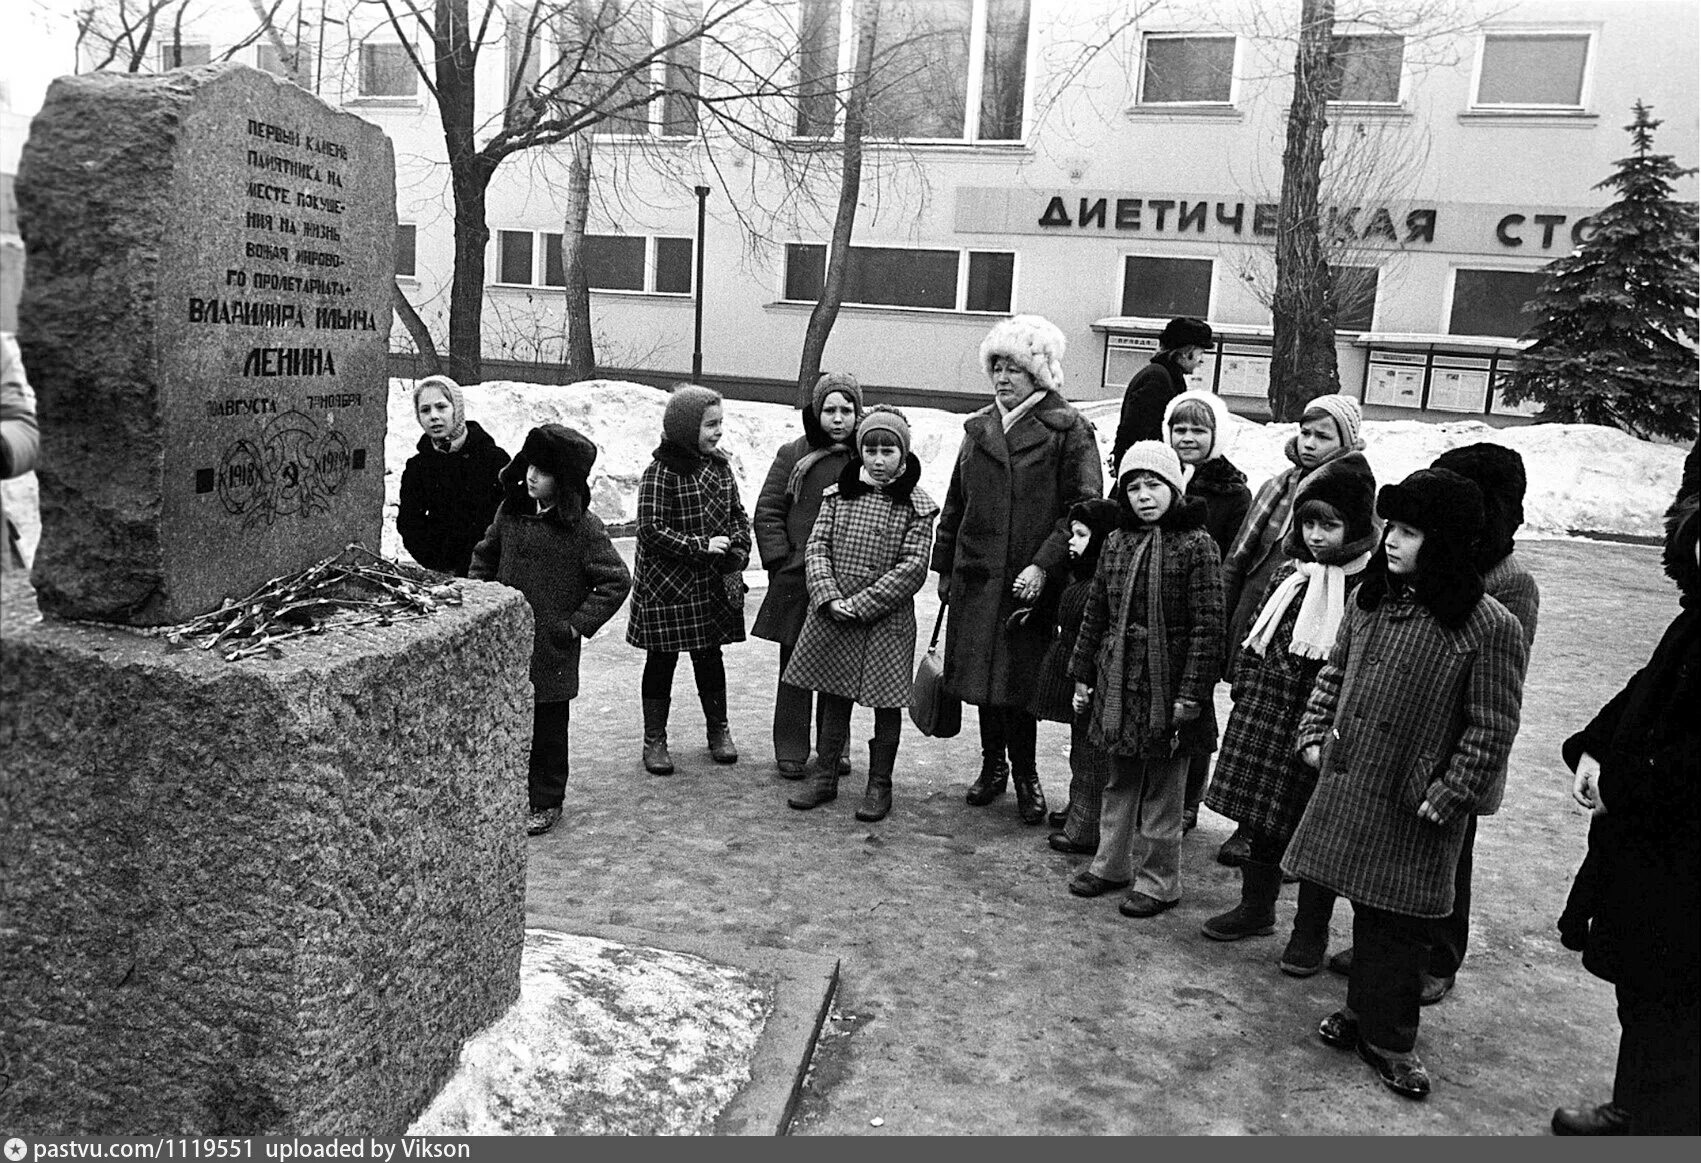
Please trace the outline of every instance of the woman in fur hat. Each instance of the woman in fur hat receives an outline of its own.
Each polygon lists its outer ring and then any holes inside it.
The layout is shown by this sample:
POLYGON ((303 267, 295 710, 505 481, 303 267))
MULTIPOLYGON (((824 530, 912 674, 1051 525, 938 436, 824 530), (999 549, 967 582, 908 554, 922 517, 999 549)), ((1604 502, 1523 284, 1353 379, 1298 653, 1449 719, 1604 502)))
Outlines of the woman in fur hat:
POLYGON ((1611 1100, 1601 1105, 1555 1110, 1551 1128, 1562 1135, 1695 1135, 1701 1132, 1701 1022, 1701 947, 1696 919, 1701 910, 1701 838, 1697 828, 1701 733, 1695 710, 1701 691, 1701 519, 1698 515, 1697 449, 1692 445, 1677 498, 1667 513, 1664 570, 1679 588, 1680 607, 1648 662, 1582 731, 1565 740, 1562 757, 1575 774, 1571 795, 1591 816, 1587 853, 1557 927, 1564 946, 1582 953, 1583 968, 1615 986, 1621 1037, 1611 1100))
POLYGON ((980 346, 980 362, 992 385, 994 402, 968 417, 939 521, 931 566, 940 576, 940 595, 949 605, 943 675, 947 691, 978 708, 982 769, 964 797, 971 806, 989 805, 1015 781, 1019 816, 1024 823, 1040 824, 1047 816, 1036 764, 1036 720, 1027 708, 1048 638, 1044 624, 1007 627, 1011 614, 1039 598, 1047 573, 1063 566, 1069 537, 1068 510, 1078 502, 1102 497, 1103 481, 1093 426, 1062 398, 1064 337, 1055 325, 1038 316, 1022 315, 995 324, 980 346))
POLYGON ((533 612, 534 642, 529 671, 534 688, 534 724, 528 771, 529 835, 546 833, 560 818, 569 769, 569 702, 578 695, 581 641, 601 628, 618 610, 631 588, 631 577, 599 518, 589 510, 588 478, 598 452, 593 442, 575 430, 552 422, 530 430, 521 452, 500 474, 505 496, 489 529, 473 551, 469 576, 513 586, 524 594, 533 612))
POLYGON ((1472 553, 1484 519, 1478 486, 1448 469, 1422 469, 1380 492, 1376 511, 1387 525, 1310 696, 1294 742, 1304 764, 1320 772, 1317 783, 1281 866, 1354 902, 1354 955, 1345 1006, 1322 1019, 1317 1032, 1326 1045, 1357 1050, 1388 1088, 1405 1097, 1425 1098, 1431 1081, 1416 1051, 1421 987, 1434 921, 1452 909, 1455 868, 1472 812, 1499 793, 1518 723, 1527 650, 1521 625, 1501 604, 1484 594, 1472 553))
MULTIPOLYGON (((1240 867, 1242 883, 1240 904, 1204 922, 1202 933, 1215 940, 1229 941, 1272 933, 1282 878, 1280 860, 1311 795, 1317 774, 1296 757, 1291 743, 1315 679, 1333 645, 1350 596, 1376 548, 1375 481, 1361 458, 1344 458, 1320 469, 1299 485, 1284 563, 1273 578, 1235 670, 1234 701, 1206 805, 1238 824, 1249 841, 1250 855, 1240 867)), ((1292 976, 1310 976, 1323 967, 1335 894, 1311 882, 1302 882, 1290 940, 1278 964, 1292 976)))
POLYGON ((811 748, 811 719, 815 714, 813 691, 786 683, 783 677, 810 607, 805 578, 805 547, 821 506, 823 491, 838 480, 846 465, 855 459, 852 442, 863 407, 861 388, 855 376, 837 371, 819 376, 802 416, 803 435, 779 447, 753 511, 755 545, 770 583, 751 629, 751 635, 779 643, 779 675, 773 711, 773 746, 778 769, 788 779, 803 778, 811 748))
POLYGON ((721 646, 744 640, 742 575, 751 551, 750 529, 730 464, 719 448, 722 432, 722 399, 717 391, 684 383, 674 387, 664 410, 662 439, 642 475, 639 488, 634 580, 627 643, 647 652, 641 687, 644 729, 643 762, 650 774, 667 775, 674 771, 666 736, 673 678, 680 652, 690 652, 712 760, 718 763, 736 763, 738 754, 728 723, 726 678, 721 646))
POLYGON ((423 430, 415 454, 407 461, 401 480, 397 530, 408 553, 425 568, 466 577, 474 548, 487 529, 504 495, 498 476, 510 459, 477 422, 466 420, 463 390, 450 377, 438 375, 418 380, 413 391, 414 412, 423 430))
POLYGON ((1108 466, 1114 472, 1127 448, 1137 440, 1166 440, 1164 413, 1168 402, 1187 388, 1187 377, 1196 369, 1205 351, 1213 346, 1215 338, 1211 328, 1204 320, 1192 317, 1178 317, 1169 321, 1159 335, 1157 352, 1146 366, 1134 375, 1126 389, 1108 466))

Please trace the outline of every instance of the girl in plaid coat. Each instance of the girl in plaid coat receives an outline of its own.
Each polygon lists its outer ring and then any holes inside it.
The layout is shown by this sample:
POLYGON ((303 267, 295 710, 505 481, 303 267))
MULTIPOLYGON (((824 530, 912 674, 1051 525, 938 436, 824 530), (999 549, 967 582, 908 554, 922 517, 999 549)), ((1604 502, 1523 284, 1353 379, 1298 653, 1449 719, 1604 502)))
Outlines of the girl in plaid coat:
POLYGON ((718 392, 683 383, 675 388, 664 411, 662 440, 640 480, 634 583, 626 641, 648 652, 641 684, 644 722, 643 762, 649 772, 663 776, 673 771, 666 735, 674 673, 680 651, 690 651, 712 758, 719 763, 737 762, 738 754, 728 726, 726 684, 721 645, 744 640, 742 575, 752 547, 749 526, 730 465, 719 449, 722 427, 722 401, 718 392))
MULTIPOLYGON (((1280 861, 1315 785, 1316 772, 1297 761, 1292 741, 1313 684, 1334 643, 1345 608, 1377 544, 1374 477, 1362 456, 1353 453, 1319 469, 1299 486, 1285 553, 1289 558, 1272 579, 1263 606, 1244 645, 1233 688, 1234 705, 1224 735, 1215 779, 1204 801, 1213 810, 1237 822, 1250 844, 1250 855, 1240 867, 1242 886, 1239 905, 1204 922, 1203 935, 1223 942, 1272 933, 1282 877, 1280 861)), ((1290 976, 1311 976, 1323 966, 1335 893, 1314 883, 1302 881, 1292 937, 1278 964, 1290 976)))
POLYGON ((1326 1044, 1357 1051, 1390 1089, 1405 1097, 1423 1098, 1431 1089, 1427 1072, 1415 1052, 1423 971, 1427 965, 1433 922, 1453 909, 1455 869, 1472 812, 1498 798, 1518 724, 1527 646, 1518 620, 1484 591, 1473 561, 1473 545, 1484 524, 1482 493, 1472 481, 1446 469, 1424 469, 1381 491, 1376 511, 1388 524, 1309 699, 1294 742, 1303 762, 1319 771, 1318 783, 1283 860, 1283 867, 1354 902, 1354 954, 1345 1006, 1324 1018, 1317 1031, 1326 1044))
POLYGON ((1112 774, 1103 794, 1099 848, 1089 868, 1069 884, 1073 895, 1089 897, 1134 884, 1119 908, 1126 917, 1152 917, 1175 906, 1180 898, 1179 866, 1185 775, 1190 756, 1215 749, 1214 722, 1201 712, 1221 669, 1222 595, 1217 549, 1204 526, 1204 505, 1184 502, 1181 463, 1169 445, 1141 440, 1125 453, 1116 492, 1123 514, 1121 527, 1108 538, 1091 589, 1070 666, 1077 714, 1091 708, 1089 741, 1112 755, 1112 774))
POLYGON ((920 486, 920 463, 910 452, 910 432, 904 416, 893 408, 873 407, 856 429, 858 458, 845 466, 836 484, 828 486, 805 552, 805 573, 810 609, 783 678, 787 684, 819 692, 822 709, 816 763, 806 784, 788 805, 804 811, 836 798, 841 758, 847 747, 853 702, 875 708, 875 734, 869 745, 869 776, 857 819, 873 823, 888 815, 903 709, 909 706, 916 639, 914 596, 925 582, 938 507, 920 486))

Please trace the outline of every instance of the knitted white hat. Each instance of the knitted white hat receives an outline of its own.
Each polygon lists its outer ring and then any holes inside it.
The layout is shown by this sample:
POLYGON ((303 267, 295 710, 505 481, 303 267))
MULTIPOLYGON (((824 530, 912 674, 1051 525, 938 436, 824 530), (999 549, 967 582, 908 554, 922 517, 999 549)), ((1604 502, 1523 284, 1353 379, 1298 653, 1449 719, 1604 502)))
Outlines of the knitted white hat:
POLYGON ((1361 433, 1362 409, 1357 399, 1341 394, 1329 394, 1316 397, 1306 402, 1304 414, 1320 411, 1328 415, 1335 421, 1343 447, 1355 450, 1365 448, 1361 433))
POLYGON ((980 358, 984 373, 991 377, 993 358, 1003 355, 1025 369, 1041 389, 1063 392, 1064 374, 1061 362, 1066 346, 1065 336, 1057 326, 1041 316, 1023 314, 996 323, 980 345, 980 358))
POLYGON ((1232 437, 1229 409, 1222 399, 1212 391, 1197 389, 1190 389, 1179 394, 1170 400, 1164 410, 1162 425, 1163 433, 1167 439, 1172 418, 1176 410, 1185 403, 1194 402, 1204 405, 1209 411, 1212 418, 1213 437, 1207 460, 1219 458, 1224 455, 1232 437))
POLYGON ((1121 490, 1129 473, 1136 471, 1151 472, 1172 487, 1177 502, 1185 495, 1185 480, 1179 458, 1175 452, 1168 444, 1161 441, 1148 440, 1135 442, 1126 451, 1119 466, 1117 486, 1121 490))

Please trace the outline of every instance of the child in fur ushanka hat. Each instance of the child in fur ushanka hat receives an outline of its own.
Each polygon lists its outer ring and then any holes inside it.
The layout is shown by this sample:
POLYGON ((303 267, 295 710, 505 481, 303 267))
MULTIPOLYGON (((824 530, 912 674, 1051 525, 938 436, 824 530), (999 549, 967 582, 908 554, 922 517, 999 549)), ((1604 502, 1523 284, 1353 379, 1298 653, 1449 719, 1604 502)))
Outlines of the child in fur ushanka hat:
POLYGON ((547 832, 560 819, 569 771, 569 706, 579 692, 580 642, 600 629, 618 610, 631 588, 631 577, 599 518, 590 509, 589 476, 597 455, 596 446, 579 431, 552 422, 531 429, 520 452, 499 476, 505 493, 493 522, 472 553, 470 577, 512 586, 524 594, 533 614, 534 640, 529 673, 534 689, 534 724, 528 768, 529 835, 547 832))
POLYGON ((681 384, 673 388, 664 411, 662 439, 640 479, 637 516, 635 575, 626 641, 648 653, 641 682, 644 729, 643 764, 649 773, 666 776, 674 771, 666 735, 673 677, 680 651, 690 652, 712 760, 718 763, 735 763, 739 756, 728 725, 726 680, 721 646, 744 640, 742 575, 751 547, 750 529, 731 467, 720 447, 724 419, 720 393, 697 385, 681 384))
POLYGON ((805 546, 821 506, 823 491, 837 481, 845 465, 855 459, 853 444, 856 425, 864 413, 862 391, 856 377, 843 371, 819 375, 802 415, 803 434, 778 448, 753 510, 755 546, 770 582, 751 629, 751 635, 779 643, 779 675, 773 710, 773 751, 780 774, 790 780, 804 777, 812 743, 811 718, 819 719, 812 692, 785 682, 783 676, 810 607, 805 579, 805 546))
MULTIPOLYGON (((1332 647, 1349 598, 1376 548, 1375 481, 1363 459, 1350 457, 1324 466, 1299 484, 1284 562, 1269 583, 1262 607, 1240 649, 1244 653, 1234 672, 1233 707, 1224 734, 1214 781, 1203 801, 1215 812, 1236 821, 1251 850, 1241 866, 1241 903, 1203 923, 1203 935, 1222 942, 1273 933, 1282 873, 1279 862, 1316 784, 1316 771, 1300 763, 1290 744, 1316 677, 1332 647)), ((1322 968, 1335 894, 1315 884, 1301 883, 1292 937, 1278 964, 1292 976, 1309 976, 1322 968)))
POLYGON ((1317 1034, 1328 1045, 1356 1050, 1391 1090, 1409 1099, 1427 1096, 1431 1081, 1416 1051, 1421 991, 1434 921, 1453 909, 1456 865, 1473 813, 1499 794, 1519 720, 1527 648, 1521 625, 1501 604, 1485 594, 1473 558, 1484 520, 1481 490, 1469 480, 1447 469, 1422 469, 1378 494, 1377 514, 1386 521, 1382 537, 1340 625, 1329 659, 1318 675, 1294 740, 1303 763, 1319 772, 1318 783, 1281 863, 1285 869, 1353 901, 1354 954, 1345 1006, 1321 1020, 1317 1034))

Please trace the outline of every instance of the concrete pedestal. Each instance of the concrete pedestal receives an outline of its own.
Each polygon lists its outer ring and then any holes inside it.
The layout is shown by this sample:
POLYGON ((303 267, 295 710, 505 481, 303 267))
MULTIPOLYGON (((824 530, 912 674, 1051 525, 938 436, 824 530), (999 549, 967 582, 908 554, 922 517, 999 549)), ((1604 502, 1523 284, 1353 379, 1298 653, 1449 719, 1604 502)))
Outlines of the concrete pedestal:
POLYGON ((15 1134, 400 1134, 453 1070, 462 1040, 502 1014, 518 995, 524 912, 526 768, 531 713, 529 608, 516 591, 469 584, 465 606, 419 621, 311 637, 288 644, 285 659, 230 663, 199 649, 168 651, 163 640, 116 628, 40 620, 28 587, 9 577, 0 606, 0 988, 6 1018, 0 1029, 0 1126, 15 1134))

